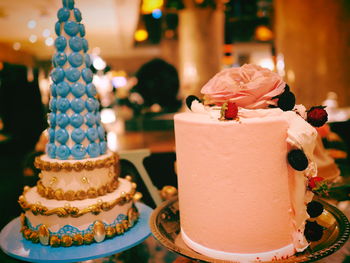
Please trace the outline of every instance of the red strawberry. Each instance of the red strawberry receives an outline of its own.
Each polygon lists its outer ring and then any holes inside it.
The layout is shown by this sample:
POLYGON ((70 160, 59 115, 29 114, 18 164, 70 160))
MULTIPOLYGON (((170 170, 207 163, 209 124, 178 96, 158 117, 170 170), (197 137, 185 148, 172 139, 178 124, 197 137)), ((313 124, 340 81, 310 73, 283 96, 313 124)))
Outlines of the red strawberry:
POLYGON ((311 107, 311 108, 307 113, 307 120, 312 126, 316 127, 320 127, 324 125, 327 121, 328 119, 328 115, 325 109, 324 110, 325 106, 314 106, 316 107, 311 107))
POLYGON ((325 178, 321 177, 315 176, 317 177, 313 177, 309 179, 308 187, 312 190, 312 189, 316 188, 319 183, 325 180, 323 179, 325 178))
POLYGON ((221 112, 222 118, 228 120, 232 120, 236 118, 238 113, 238 108, 236 104, 236 103, 229 101, 222 105, 221 112))

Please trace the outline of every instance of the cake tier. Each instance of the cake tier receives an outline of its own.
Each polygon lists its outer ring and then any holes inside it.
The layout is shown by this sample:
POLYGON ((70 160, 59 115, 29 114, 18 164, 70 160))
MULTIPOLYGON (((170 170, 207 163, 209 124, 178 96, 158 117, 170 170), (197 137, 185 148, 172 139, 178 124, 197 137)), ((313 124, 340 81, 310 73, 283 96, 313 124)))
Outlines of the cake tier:
POLYGON ((38 157, 35 162, 35 166, 41 170, 40 176, 41 180, 38 181, 37 188, 38 192, 40 195, 49 199, 66 200, 81 200, 87 198, 92 198, 109 193, 116 189, 118 185, 119 165, 119 156, 111 152, 96 158, 91 158, 79 161, 75 160, 63 160, 51 159, 49 156, 45 155, 38 157))
MULTIPOLYGON (((247 119, 241 122, 233 121, 219 121, 204 114, 183 113, 175 115, 175 128, 179 193, 179 202, 181 214, 180 220, 182 229, 193 243, 218 251, 247 254, 271 251, 291 246, 293 233, 292 206, 289 188, 289 177, 294 175, 288 172, 286 156, 288 148, 286 141, 288 124, 284 118, 278 117, 271 117, 247 119)), ((197 249, 189 244, 195 250, 197 249)))
POLYGON ((137 211, 133 204, 133 197, 136 190, 136 185, 125 179, 119 179, 119 185, 118 189, 106 195, 97 198, 78 201, 65 201, 49 200, 42 197, 37 193, 36 188, 26 188, 22 196, 20 197, 19 202, 26 214, 22 217, 22 222, 23 226, 22 231, 24 237, 35 242, 40 242, 45 245, 58 246, 64 246, 88 244, 94 242, 102 242, 106 237, 109 238, 122 233, 133 225, 138 217, 137 211))

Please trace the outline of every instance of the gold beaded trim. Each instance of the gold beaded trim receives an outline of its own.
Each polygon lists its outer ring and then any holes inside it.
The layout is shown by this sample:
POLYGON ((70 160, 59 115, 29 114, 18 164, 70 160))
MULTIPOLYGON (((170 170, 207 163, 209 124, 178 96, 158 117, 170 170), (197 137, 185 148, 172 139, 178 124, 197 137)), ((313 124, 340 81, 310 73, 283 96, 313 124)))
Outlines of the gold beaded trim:
POLYGON ((41 196, 46 198, 49 199, 64 200, 71 201, 78 200, 82 200, 90 198, 96 198, 96 197, 105 195, 106 193, 110 193, 117 189, 118 185, 119 185, 118 178, 116 175, 111 182, 98 188, 91 187, 87 190, 81 190, 75 191, 71 190, 64 192, 61 188, 54 190, 53 188, 44 186, 41 180, 38 181, 37 186, 37 191, 41 196))
POLYGON ((128 219, 126 219, 119 223, 114 226, 106 226, 100 221, 96 221, 94 224, 92 233, 80 234, 64 235, 60 236, 51 234, 46 226, 47 225, 41 225, 38 230, 33 230, 28 227, 25 216, 22 212, 20 219, 22 226, 20 230, 24 238, 34 243, 40 243, 43 245, 49 245, 53 247, 69 247, 75 245, 75 246, 86 245, 96 242, 101 242, 107 239, 113 238, 118 235, 121 235, 135 225, 139 217, 139 213, 136 208, 133 206, 128 210, 127 215, 128 219))
MULTIPOLYGON (((23 194, 20 196, 18 201, 23 210, 29 210, 35 215, 40 215, 49 216, 55 214, 60 217, 66 217, 70 216, 76 218, 88 213, 91 213, 96 215, 103 211, 109 211, 117 205, 123 205, 133 200, 133 196, 135 195, 136 191, 136 184, 132 182, 132 190, 128 193, 122 192, 120 197, 111 202, 104 202, 100 199, 96 204, 91 205, 86 208, 82 209, 76 207, 72 207, 68 202, 64 207, 55 208, 50 210, 39 202, 35 204, 29 204, 23 194)), ((26 193, 30 188, 25 186, 24 193, 26 193)))
POLYGON ((116 174, 120 173, 119 172, 119 158, 118 154, 114 153, 113 152, 112 156, 106 157, 108 158, 92 161, 77 161, 73 163, 69 162, 61 162, 63 163, 53 162, 43 161, 40 156, 36 157, 34 163, 35 167, 38 169, 46 171, 51 171, 58 172, 62 170, 71 171, 73 170, 78 172, 84 170, 93 170, 97 168, 104 168, 109 167, 115 164, 116 174))

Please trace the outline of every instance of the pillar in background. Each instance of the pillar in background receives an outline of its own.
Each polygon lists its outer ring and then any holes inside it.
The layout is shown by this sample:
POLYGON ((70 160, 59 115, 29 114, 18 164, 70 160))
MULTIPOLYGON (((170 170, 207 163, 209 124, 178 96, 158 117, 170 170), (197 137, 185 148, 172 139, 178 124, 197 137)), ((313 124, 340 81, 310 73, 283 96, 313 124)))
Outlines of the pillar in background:
POLYGON ((220 70, 223 45, 224 27, 224 15, 222 7, 219 4, 216 9, 208 8, 199 8, 194 6, 193 0, 185 0, 185 9, 179 11, 179 72, 181 87, 180 93, 183 98, 191 94, 200 95, 200 89, 210 78, 220 70))
POLYGON ((275 12, 276 52, 284 56, 285 70, 285 78, 295 93, 298 99, 297 103, 302 103, 308 106, 321 104, 329 91, 334 91, 338 94, 338 98, 340 106, 350 106, 350 1, 346 0, 282 0, 284 1, 275 0, 275 12))

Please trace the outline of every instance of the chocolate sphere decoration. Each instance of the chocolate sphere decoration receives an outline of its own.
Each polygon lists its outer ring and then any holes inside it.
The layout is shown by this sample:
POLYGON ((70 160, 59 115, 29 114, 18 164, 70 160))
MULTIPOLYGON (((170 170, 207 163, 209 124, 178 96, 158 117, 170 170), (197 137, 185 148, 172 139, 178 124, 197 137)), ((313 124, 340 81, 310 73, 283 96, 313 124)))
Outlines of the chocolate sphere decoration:
POLYGON ((187 107, 191 110, 191 106, 193 101, 198 100, 196 101, 201 102, 201 100, 197 97, 193 95, 189 95, 186 99, 186 103, 187 107))
POLYGON ((308 241, 318 241, 322 238, 323 234, 323 227, 316 222, 307 221, 305 227, 304 233, 305 237, 308 241))
POLYGON ((328 115, 325 109, 325 106, 313 106, 315 107, 311 107, 311 108, 307 113, 307 122, 309 122, 312 126, 316 127, 320 127, 324 125, 327 121, 328 119, 328 115))
POLYGON ((272 98, 273 99, 278 99, 277 106, 284 111, 288 111, 293 109, 296 101, 295 96, 290 90, 289 86, 286 84, 284 92, 281 94, 272 98))
POLYGON ((288 159, 289 164, 296 170, 298 171, 302 171, 306 169, 308 165, 308 160, 304 152, 300 149, 294 149, 289 152, 287 157, 288 159))
POLYGON ((320 216, 323 212, 324 208, 322 204, 316 201, 313 201, 307 204, 307 212, 311 218, 314 218, 320 216))

